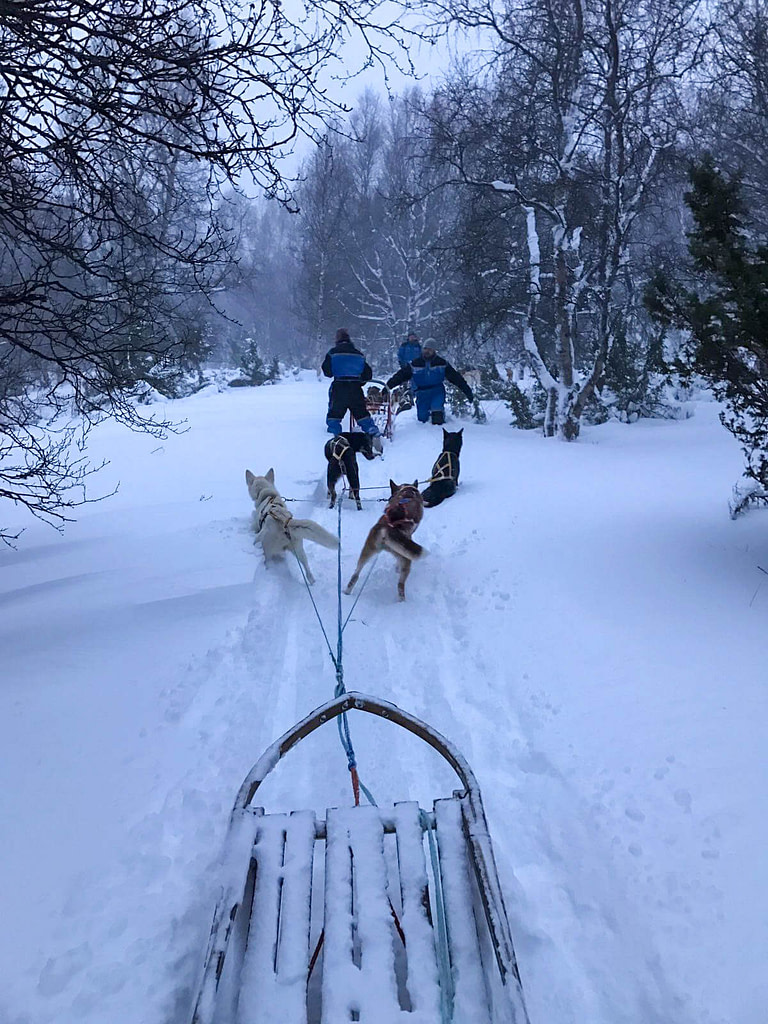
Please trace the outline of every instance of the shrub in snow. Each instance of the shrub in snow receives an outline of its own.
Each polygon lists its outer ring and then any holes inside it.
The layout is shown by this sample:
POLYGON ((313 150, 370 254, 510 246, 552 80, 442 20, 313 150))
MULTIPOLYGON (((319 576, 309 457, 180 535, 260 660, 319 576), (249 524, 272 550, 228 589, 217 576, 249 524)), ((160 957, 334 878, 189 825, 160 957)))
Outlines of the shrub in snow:
POLYGON ((649 287, 645 301, 658 321, 687 330, 689 341, 680 349, 679 368, 682 373, 702 377, 726 406, 720 417, 723 425, 738 439, 745 457, 744 477, 751 483, 736 486, 731 504, 732 516, 768 493, 768 245, 754 241, 737 182, 726 180, 709 157, 690 170, 691 188, 685 197, 696 224, 688 236, 692 261, 685 284, 661 268, 649 287))
POLYGON ((259 351, 258 343, 253 338, 249 337, 244 340, 241 346, 233 346, 243 376, 229 382, 230 387, 259 386, 278 381, 282 375, 278 359, 274 357, 268 367, 259 351))
POLYGON ((452 415, 458 418, 465 419, 469 418, 472 411, 471 404, 463 393, 459 392, 458 389, 452 389, 447 396, 447 403, 452 415))
POLYGON ((589 422, 601 423, 611 419, 629 423, 645 418, 684 419, 691 413, 675 394, 673 375, 664 360, 663 347, 665 332, 661 331, 650 337, 639 326, 630 332, 621 322, 616 328, 613 346, 608 356, 601 385, 587 407, 586 415, 589 422))
POLYGON ((735 483, 729 505, 730 518, 735 519, 748 509, 750 505, 768 504, 768 491, 753 479, 746 479, 735 483))
POLYGON ((269 367, 267 383, 269 384, 276 383, 282 378, 282 371, 276 355, 272 360, 269 367))
MULTIPOLYGON (((537 394, 536 387, 524 390, 514 379, 506 367, 500 368, 492 358, 487 358, 481 366, 479 372, 479 381, 475 390, 476 396, 481 400, 491 400, 502 401, 513 414, 512 425, 522 429, 531 429, 541 425, 543 421, 544 396, 542 388, 537 394)), ((469 403, 464 400, 468 411, 469 403)))

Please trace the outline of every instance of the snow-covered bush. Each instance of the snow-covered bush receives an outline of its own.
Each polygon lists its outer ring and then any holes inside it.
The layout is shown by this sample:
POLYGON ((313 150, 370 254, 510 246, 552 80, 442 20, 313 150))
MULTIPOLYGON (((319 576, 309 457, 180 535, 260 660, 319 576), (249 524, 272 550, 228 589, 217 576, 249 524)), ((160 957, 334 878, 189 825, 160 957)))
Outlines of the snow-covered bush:
POLYGON ((611 419, 630 424, 644 418, 684 419, 690 415, 690 410, 677 396, 678 390, 676 376, 664 360, 664 331, 652 333, 645 325, 637 325, 631 332, 622 325, 616 331, 614 343, 608 357, 602 382, 586 410, 586 417, 590 423, 601 423, 611 419))
POLYGON ((268 366, 260 353, 258 343, 251 337, 246 337, 242 345, 235 348, 238 363, 242 376, 229 381, 229 386, 234 387, 257 386, 276 382, 281 378, 282 372, 277 357, 274 357, 268 366))

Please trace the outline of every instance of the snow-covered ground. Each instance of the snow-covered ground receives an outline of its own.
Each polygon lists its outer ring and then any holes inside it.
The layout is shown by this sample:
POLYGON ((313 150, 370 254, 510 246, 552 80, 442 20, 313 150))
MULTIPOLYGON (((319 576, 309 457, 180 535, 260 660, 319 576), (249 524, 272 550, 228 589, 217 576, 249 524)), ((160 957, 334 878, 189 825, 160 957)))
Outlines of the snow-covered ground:
MULTIPOLYGON (((346 685, 382 696, 429 720, 465 752, 483 788, 533 1024, 764 1024, 768 1002, 768 896, 765 753, 768 699, 768 571, 768 515, 757 511, 731 523, 725 501, 740 470, 740 453, 707 402, 687 421, 589 427, 576 445, 510 429, 503 408, 484 426, 466 424, 460 493, 426 515, 417 535, 430 554, 411 573, 406 604, 397 604, 393 560, 381 556, 345 636, 346 685)), ((306 500, 291 508, 335 530, 335 516, 322 501, 325 385, 309 379, 261 389, 203 393, 166 409, 190 429, 162 442, 105 423, 92 435, 91 456, 111 460, 99 483, 121 482, 117 496, 85 508, 63 536, 32 522, 14 550, 0 548, 0 816, 1 1024, 184 1024, 217 890, 215 866, 235 791, 263 747, 333 692, 333 670, 294 561, 267 572, 253 544, 244 471, 274 469, 282 494, 306 500)), ((432 752, 385 722, 350 719, 363 778, 381 800, 448 794, 453 781, 432 752)), ((349 800, 348 774, 332 727, 302 743, 264 788, 268 807, 326 807, 349 800)), ((384 462, 361 463, 365 485, 424 478, 439 450, 440 431, 417 423, 405 415, 384 462)), ((320 610, 333 622, 336 554, 308 543, 320 610)), ((349 572, 379 505, 343 513, 345 574, 349 572)), ((14 508, 0 507, 4 525, 20 520, 14 508)))

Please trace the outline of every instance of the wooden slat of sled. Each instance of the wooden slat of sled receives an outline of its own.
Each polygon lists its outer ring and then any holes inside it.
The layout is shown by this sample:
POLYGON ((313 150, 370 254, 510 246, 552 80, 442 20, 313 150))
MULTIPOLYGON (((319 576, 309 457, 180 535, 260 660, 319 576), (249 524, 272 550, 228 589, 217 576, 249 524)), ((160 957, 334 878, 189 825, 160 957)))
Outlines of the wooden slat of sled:
POLYGON ((322 1023, 333 1024, 357 1020, 364 1022, 397 1020, 400 1014, 395 973, 391 912, 387 886, 387 873, 383 847, 383 825, 377 807, 328 809, 327 818, 325 893, 325 940, 322 991, 322 1023))
POLYGON ((413 1012, 419 1020, 439 1020, 440 998, 434 931, 428 916, 429 898, 423 834, 418 803, 404 802, 395 805, 394 811, 402 907, 400 921, 405 937, 407 968, 406 984, 413 1012))
POLYGON ((467 841, 463 830, 462 811, 459 800, 450 798, 434 801, 441 876, 446 913, 451 964, 454 986, 454 1024, 479 1024, 491 1018, 481 958, 477 927, 474 912, 467 841))
POLYGON ((315 835, 315 814, 309 810, 286 814, 265 815, 261 820, 253 853, 256 863, 256 875, 251 914, 251 926, 242 966, 237 1019, 246 1024, 307 1024, 306 995, 308 975, 312 870, 315 835))

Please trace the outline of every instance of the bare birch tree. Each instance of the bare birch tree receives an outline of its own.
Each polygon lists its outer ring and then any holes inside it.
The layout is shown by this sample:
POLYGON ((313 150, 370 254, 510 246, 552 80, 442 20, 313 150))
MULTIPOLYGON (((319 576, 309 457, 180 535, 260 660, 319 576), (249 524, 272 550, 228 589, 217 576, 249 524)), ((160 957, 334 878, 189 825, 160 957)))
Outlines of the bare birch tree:
POLYGON ((381 131, 372 123, 362 141, 374 139, 379 143, 375 176, 359 182, 359 205, 349 219, 350 271, 357 286, 348 301, 358 320, 375 328, 375 337, 390 345, 399 343, 411 329, 425 337, 438 333, 452 307, 451 274, 442 252, 454 219, 448 195, 432 189, 436 172, 425 151, 421 121, 422 96, 418 90, 412 90, 391 101, 381 131))
POLYGON ((296 226, 299 236, 299 270, 296 285, 296 305, 299 316, 307 331, 306 357, 318 367, 338 325, 341 308, 341 287, 346 275, 346 249, 349 243, 346 234, 348 207, 353 195, 351 172, 346 164, 344 138, 331 134, 322 141, 304 167, 302 174, 304 181, 297 193, 300 211, 296 226))
POLYGON ((499 100, 484 111, 490 122, 480 129, 481 147, 475 145, 479 127, 467 116, 462 127, 451 114, 440 127, 443 153, 454 168, 454 180, 502 194, 525 245, 528 300, 522 326, 523 342, 531 364, 548 397, 545 431, 571 441, 578 436, 585 406, 598 387, 614 337, 617 305, 621 306, 621 269, 629 255, 633 228, 660 173, 665 153, 675 145, 678 130, 679 84, 697 59, 703 29, 696 23, 698 0, 513 0, 503 3, 450 0, 439 8, 451 24, 481 33, 490 43, 482 58, 499 100), (501 152, 500 140, 518 131, 510 153, 501 152), (588 329, 577 331, 577 316, 589 312, 588 329), (549 324, 542 317, 543 303, 550 308, 549 324))
POLYGON ((66 489, 82 479, 83 464, 50 428, 38 432, 35 423, 53 412, 73 411, 82 429, 97 416, 113 414, 132 426, 150 426, 130 398, 131 375, 137 363, 173 360, 184 343, 183 327, 193 296, 213 292, 223 263, 229 260, 229 241, 217 227, 216 201, 221 184, 249 176, 269 195, 289 199, 276 159, 299 132, 319 137, 337 108, 328 98, 328 68, 344 59, 346 43, 355 38, 361 64, 384 61, 404 42, 393 7, 374 1, 316 0, 310 5, 286 5, 274 0, 244 6, 224 0, 113 0, 100 4, 72 1, 4 0, 0 5, 0 362, 10 384, 0 391, 0 484, 3 496, 54 522, 80 497, 66 489), (193 194, 183 183, 188 176, 197 177, 193 194))

